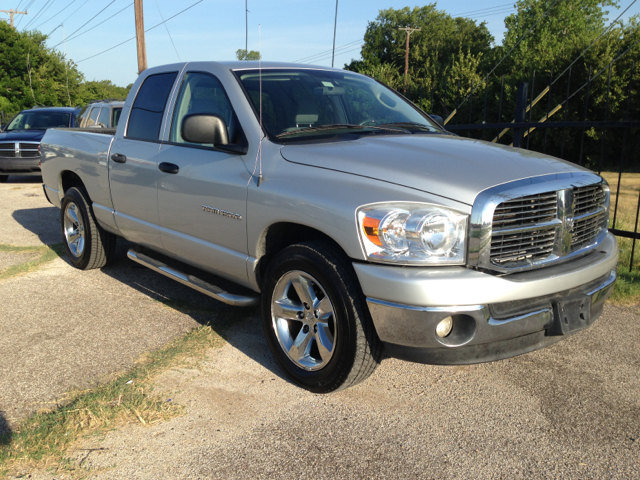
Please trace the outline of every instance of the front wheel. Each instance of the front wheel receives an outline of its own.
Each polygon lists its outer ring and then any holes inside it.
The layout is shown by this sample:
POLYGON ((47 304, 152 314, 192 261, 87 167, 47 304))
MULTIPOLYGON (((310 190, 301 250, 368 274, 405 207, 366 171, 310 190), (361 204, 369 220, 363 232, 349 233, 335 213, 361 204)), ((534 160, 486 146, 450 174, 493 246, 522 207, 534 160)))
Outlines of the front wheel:
POLYGON ((268 266, 265 276, 262 295, 262 309, 263 325, 269 346, 277 362, 290 379, 302 387, 315 393, 326 393, 354 385, 369 377, 378 365, 382 350, 382 345, 376 333, 354 273, 348 261, 333 247, 323 242, 306 242, 288 247, 279 253, 268 266))
POLYGON ((92 208, 88 202, 86 192, 82 189, 73 187, 66 191, 62 202, 61 215, 61 223, 66 251, 72 264, 77 268, 84 270, 99 268, 107 264, 115 252, 116 236, 103 230, 96 221, 92 208))

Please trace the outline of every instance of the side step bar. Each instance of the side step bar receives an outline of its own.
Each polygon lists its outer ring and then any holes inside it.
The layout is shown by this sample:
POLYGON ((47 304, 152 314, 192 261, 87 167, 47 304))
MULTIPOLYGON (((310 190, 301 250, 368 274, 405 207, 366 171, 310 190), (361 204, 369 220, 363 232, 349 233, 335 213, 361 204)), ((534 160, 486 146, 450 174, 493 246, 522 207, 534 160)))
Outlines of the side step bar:
POLYGON ((129 249, 127 253, 128 258, 150 269, 168 277, 226 304, 243 307, 255 306, 259 304, 259 299, 258 295, 250 296, 238 295, 229 293, 216 286, 191 275, 185 274, 133 249, 129 249))

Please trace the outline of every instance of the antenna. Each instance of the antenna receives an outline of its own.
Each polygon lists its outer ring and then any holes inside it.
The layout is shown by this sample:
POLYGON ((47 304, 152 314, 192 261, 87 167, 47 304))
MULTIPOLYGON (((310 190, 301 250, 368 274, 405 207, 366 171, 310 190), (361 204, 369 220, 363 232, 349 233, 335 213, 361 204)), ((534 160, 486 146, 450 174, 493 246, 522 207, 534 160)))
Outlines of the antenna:
POLYGON ((259 165, 260 163, 258 182, 258 188, 261 184, 263 179, 262 172, 262 141, 264 137, 263 125, 262 106, 262 87, 261 54, 261 26, 259 23, 259 101, 260 105, 259 120, 260 124, 261 136, 258 153, 259 157, 259 165))

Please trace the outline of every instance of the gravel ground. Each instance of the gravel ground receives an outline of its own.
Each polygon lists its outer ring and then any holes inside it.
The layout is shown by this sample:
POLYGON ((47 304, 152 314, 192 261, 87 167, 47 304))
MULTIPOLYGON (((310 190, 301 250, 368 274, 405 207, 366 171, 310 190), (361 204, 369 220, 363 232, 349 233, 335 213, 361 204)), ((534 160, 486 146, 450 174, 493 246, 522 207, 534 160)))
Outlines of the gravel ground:
MULTIPOLYGON (((132 424, 79 444, 72 454, 94 479, 217 478, 231 479, 278 478, 640 478, 640 316, 637 309, 606 306, 604 314, 591 328, 546 349, 504 361, 464 367, 426 366, 386 358, 373 376, 364 383, 346 391, 322 396, 303 391, 284 379, 268 352, 256 309, 223 333, 228 344, 211 352, 198 370, 173 369, 157 379, 157 391, 187 407, 183 416, 152 426, 132 424)), ((38 403, 56 400, 68 387, 89 385, 130 365, 137 355, 202 322, 233 317, 227 308, 125 260, 121 249, 117 264, 101 271, 77 272, 60 258, 39 271, 0 282, 0 413, 13 422, 33 410, 38 403), (181 298, 203 307, 200 313, 171 309, 156 300, 164 298, 181 298)), ((32 197, 23 197, 10 184, 0 186, 0 243, 37 244, 49 237, 35 225, 56 225, 58 212, 32 197), (27 223, 29 207, 43 217, 27 223), (21 221, 5 211, 9 206, 22 212, 21 221), (20 223, 3 229, 8 217, 20 223), (5 238, 7 230, 17 235, 14 242, 5 238)), ((64 478, 33 473, 32 479, 64 478)), ((50 241, 59 242, 59 232, 50 241)))

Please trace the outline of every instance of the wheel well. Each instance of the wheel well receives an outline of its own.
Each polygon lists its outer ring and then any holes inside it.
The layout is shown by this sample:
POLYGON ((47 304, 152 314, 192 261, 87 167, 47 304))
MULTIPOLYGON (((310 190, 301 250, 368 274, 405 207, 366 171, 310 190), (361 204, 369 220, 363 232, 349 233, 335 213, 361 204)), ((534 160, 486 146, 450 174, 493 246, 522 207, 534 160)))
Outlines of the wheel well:
POLYGON ((61 175, 61 191, 64 192, 73 187, 79 187, 86 191, 84 184, 80 178, 77 174, 71 171, 63 171, 61 175))
POLYGON ((291 245, 302 242, 316 240, 321 240, 331 244, 336 248, 336 250, 346 256, 346 254, 340 245, 327 235, 319 230, 304 225, 292 223, 282 222, 270 226, 263 236, 258 249, 257 254, 259 260, 258 267, 256 271, 258 284, 261 284, 267 267, 271 260, 277 253, 291 245))

